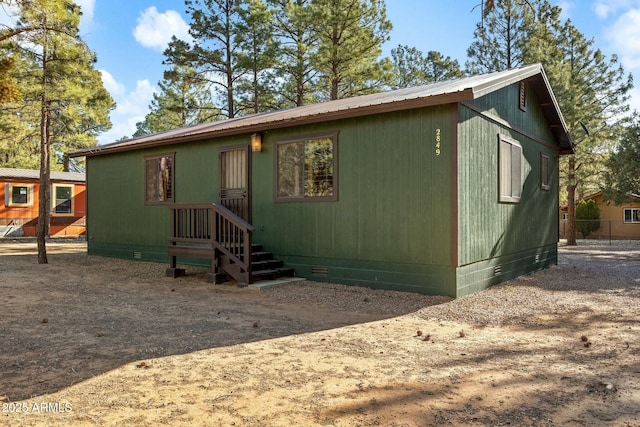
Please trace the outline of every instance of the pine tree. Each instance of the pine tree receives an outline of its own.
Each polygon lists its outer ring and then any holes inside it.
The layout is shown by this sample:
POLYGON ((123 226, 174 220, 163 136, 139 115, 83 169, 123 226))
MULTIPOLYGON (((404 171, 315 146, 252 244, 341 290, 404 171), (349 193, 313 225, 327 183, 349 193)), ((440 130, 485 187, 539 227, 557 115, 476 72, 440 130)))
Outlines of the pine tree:
POLYGON ((171 70, 165 71, 163 81, 159 82, 160 93, 154 93, 150 106, 150 111, 142 122, 136 124, 137 129, 133 136, 136 137, 181 127, 193 125, 221 118, 222 116, 219 111, 214 105, 208 82, 201 80, 194 70, 188 67, 174 66, 171 70))
POLYGON ((400 45, 396 48, 392 49, 391 54, 394 67, 394 82, 391 88, 401 88, 422 85, 440 81, 462 77, 464 75, 457 60, 454 60, 449 57, 444 57, 440 52, 432 51, 428 52, 427 57, 424 57, 423 53, 414 47, 404 46, 400 45))
POLYGON ((382 44, 387 40, 391 25, 387 18, 383 0, 186 0, 187 12, 192 18, 190 33, 192 41, 173 39, 165 53, 165 63, 193 67, 199 76, 223 92, 224 101, 219 103, 227 117, 303 105, 307 103, 358 95, 378 91, 390 85, 392 65, 388 58, 380 58, 382 44))
POLYGON ((278 47, 274 38, 274 18, 273 13, 262 0, 247 0, 246 7, 241 9, 238 27, 240 35, 239 42, 241 50, 239 57, 240 67, 247 70, 244 80, 239 80, 238 91, 239 105, 238 109, 240 113, 258 113, 271 110, 277 107, 274 100, 273 91, 275 77, 273 71, 278 53, 278 47))
MULTIPOLYGON (((70 1, 50 0, 34 0, 20 3, 20 26, 33 29, 22 32, 11 38, 13 52, 20 58, 20 64, 16 66, 15 72, 21 84, 24 108, 20 117, 33 131, 29 136, 39 140, 40 167, 39 215, 37 231, 38 249, 38 263, 48 263, 45 239, 48 235, 50 198, 49 185, 52 148, 55 155, 62 158, 67 151, 96 144, 96 135, 110 128, 108 113, 113 107, 113 101, 103 86, 100 73, 92 66, 96 61, 95 56, 82 41, 78 35, 80 8, 70 1), (36 117, 39 123, 26 123, 36 117)), ((20 105, 15 109, 20 112, 20 105)))
POLYGON ((312 4, 314 20, 314 28, 318 35, 318 51, 315 57, 315 67, 318 71, 322 87, 329 88, 322 98, 332 100, 380 91, 391 82, 391 62, 387 59, 379 60, 383 43, 388 40, 392 25, 386 17, 386 8, 382 0, 315 0, 312 4))
POLYGON ((278 60, 275 65, 276 81, 281 83, 276 86, 278 108, 285 108, 300 106, 317 101, 317 71, 313 65, 313 58, 317 52, 318 38, 313 25, 313 14, 311 10, 311 0, 266 0, 274 14, 276 41, 279 47, 279 53, 278 60))
POLYGON ((482 19, 476 26, 474 33, 474 40, 467 51, 468 59, 466 63, 467 72, 471 74, 480 74, 520 67, 525 64, 523 51, 528 39, 529 26, 532 14, 532 8, 517 0, 503 0, 494 5, 493 3, 487 4, 482 12, 482 19))
POLYGON ((240 48, 241 30, 239 24, 241 20, 241 9, 246 0, 186 0, 187 12, 191 17, 191 21, 189 33, 193 39, 193 44, 173 38, 165 52, 166 64, 192 67, 201 79, 208 82, 222 94, 222 111, 226 117, 233 118, 237 114, 236 97, 236 84, 248 71, 242 66, 240 56, 240 48))
POLYGON ((631 76, 626 76, 615 55, 608 58, 569 21, 561 22, 561 8, 550 4, 549 0, 502 0, 492 5, 486 16, 487 24, 483 27, 479 23, 476 39, 469 51, 470 59, 467 65, 474 71, 498 71, 520 65, 539 62, 543 65, 566 122, 570 135, 574 137, 576 155, 561 157, 561 188, 566 189, 566 200, 569 207, 568 244, 575 244, 575 206, 576 194, 583 195, 598 188, 604 161, 619 133, 628 108, 629 92, 632 86, 631 76), (522 18, 514 17, 519 9, 522 18))
POLYGON ((619 142, 614 150, 606 161, 605 178, 602 190, 606 200, 611 200, 618 204, 627 202, 629 195, 640 195, 640 117, 636 111, 631 123, 625 130, 619 142))
POLYGON ((632 87, 631 75, 626 75, 616 56, 607 58, 600 49, 594 49, 594 40, 586 38, 569 20, 563 23, 560 19, 561 9, 545 0, 540 4, 538 16, 524 57, 531 62, 541 62, 544 66, 570 132, 576 144, 574 148, 575 155, 561 157, 561 185, 566 191, 566 200, 569 208, 567 236, 568 244, 576 245, 575 200, 598 190, 601 186, 604 178, 601 172, 606 169, 604 163, 623 129, 627 118, 629 93, 632 87))
POLYGON ((19 101, 20 94, 17 81, 12 76, 13 72, 15 69, 15 58, 11 57, 0 57, 0 105, 6 103, 19 101))
POLYGON ((39 141, 37 137, 37 128, 33 124, 38 122, 38 111, 35 104, 13 103, 8 103, 0 108, 0 167, 35 169, 39 169, 39 141))
POLYGON ((17 37, 9 42, 8 38, 4 43, 0 43, 0 57, 6 58, 7 67, 3 70, 6 74, 0 73, 0 80, 6 82, 3 100, 0 104, 0 167, 39 169, 39 145, 37 127, 39 120, 39 110, 34 102, 26 102, 23 98, 23 91, 31 86, 31 80, 27 77, 38 72, 32 63, 28 63, 22 60, 22 53, 19 47, 17 37))

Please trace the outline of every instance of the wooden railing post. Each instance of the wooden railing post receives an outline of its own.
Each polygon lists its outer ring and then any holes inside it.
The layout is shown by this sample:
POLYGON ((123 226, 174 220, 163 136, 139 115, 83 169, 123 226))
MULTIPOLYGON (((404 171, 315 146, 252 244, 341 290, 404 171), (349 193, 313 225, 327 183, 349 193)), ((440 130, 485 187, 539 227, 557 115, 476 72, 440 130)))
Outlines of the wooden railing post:
POLYGON ((166 275, 170 277, 177 277, 185 275, 185 270, 177 268, 177 256, 171 247, 175 247, 176 243, 177 243, 174 239, 177 233, 177 228, 179 229, 177 214, 177 209, 169 205, 170 212, 169 216, 170 224, 170 247, 168 252, 170 259, 170 267, 166 271, 166 275))
POLYGON ((246 270, 248 279, 247 283, 252 283, 252 232, 244 232, 244 240, 243 242, 244 252, 243 256, 246 267, 246 270))

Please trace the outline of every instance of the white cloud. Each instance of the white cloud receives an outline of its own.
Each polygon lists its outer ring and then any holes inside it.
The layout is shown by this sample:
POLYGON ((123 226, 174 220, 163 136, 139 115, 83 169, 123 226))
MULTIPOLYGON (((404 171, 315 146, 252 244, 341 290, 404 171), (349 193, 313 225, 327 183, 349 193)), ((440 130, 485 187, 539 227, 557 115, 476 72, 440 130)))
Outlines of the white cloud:
POLYGON ((631 110, 634 111, 634 110, 640 112, 640 89, 636 87, 634 87, 630 92, 631 97, 629 102, 631 110))
POLYGON ((626 69, 640 69, 640 43, 637 42, 640 40, 640 8, 636 9, 631 9, 619 16, 615 22, 607 29, 606 36, 612 46, 613 51, 618 53, 626 69))
POLYGON ((562 9, 561 18, 563 20, 569 19, 571 17, 571 13, 573 9, 575 9, 576 4, 572 1, 561 1, 556 5, 558 6, 562 9))
POLYGON ((143 46, 162 52, 166 47, 173 35, 182 40, 189 40, 190 37, 188 33, 189 27, 180 14, 172 9, 160 14, 154 5, 142 11, 137 20, 137 25, 133 32, 134 38, 143 46))
POLYGON ((136 130, 136 123, 143 121, 146 115, 149 111, 149 106, 156 88, 151 85, 148 80, 137 80, 136 87, 132 92, 127 92, 125 86, 114 79, 107 71, 101 70, 105 87, 111 94, 117 105, 116 109, 112 112, 110 117, 113 125, 112 129, 98 137, 98 143, 102 144, 114 142, 124 137, 131 137, 136 130))
POLYGON ((75 3, 81 7, 82 17, 82 24, 89 23, 93 23, 95 4, 95 0, 75 0, 75 3))
POLYGON ((610 10, 609 6, 605 4, 602 3, 604 2, 596 2, 593 7, 595 13, 597 17, 601 19, 605 19, 609 14, 609 10, 610 10))
POLYGON ((114 77, 107 71, 102 69, 98 71, 100 71, 102 76, 102 81, 105 88, 114 98, 122 96, 125 92, 125 88, 124 85, 116 81, 114 77))
POLYGON ((640 0, 597 0, 593 3, 592 7, 597 17, 601 19, 605 19, 623 10, 638 7, 640 7, 640 0))

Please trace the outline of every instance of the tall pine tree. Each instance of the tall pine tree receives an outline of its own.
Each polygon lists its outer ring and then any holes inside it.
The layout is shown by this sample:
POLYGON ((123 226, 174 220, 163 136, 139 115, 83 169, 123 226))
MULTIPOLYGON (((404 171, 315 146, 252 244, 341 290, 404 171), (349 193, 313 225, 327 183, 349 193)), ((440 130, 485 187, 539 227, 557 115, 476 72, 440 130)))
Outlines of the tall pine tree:
POLYGON ((623 134, 614 150, 606 161, 605 178, 602 188, 605 199, 613 201, 618 204, 623 203, 628 201, 630 195, 640 196, 640 117, 636 111, 630 125, 625 129, 623 134))
POLYGON ((383 0, 315 0, 312 4, 314 20, 314 28, 318 35, 318 50, 315 56, 315 67, 319 73, 321 87, 328 88, 321 98, 332 100, 380 91, 392 81, 390 60, 386 59, 380 60, 383 43, 388 40, 392 25, 386 16, 386 8, 383 0))
POLYGON ((527 34, 530 30, 532 11, 531 7, 518 0, 502 0, 496 4, 492 2, 487 4, 482 12, 482 19, 476 26, 474 33, 474 39, 467 51, 468 59, 465 65, 469 74, 480 74, 520 67, 525 63, 523 51, 527 41, 527 34))
POLYGON ((240 35, 239 40, 240 49, 239 60, 242 69, 247 70, 244 78, 238 83, 239 112, 243 114, 264 112, 277 108, 273 94, 275 83, 274 69, 278 53, 278 47, 274 37, 274 14, 262 0, 247 0, 245 7, 240 9, 240 18, 238 26, 240 35))
POLYGON ((10 38, 11 47, 20 60, 14 71, 22 86, 22 100, 28 113, 21 116, 24 121, 38 118, 38 123, 32 122, 27 124, 33 131, 30 136, 39 140, 40 167, 39 214, 37 231, 38 251, 38 262, 47 263, 46 240, 48 232, 50 202, 49 185, 52 153, 64 159, 66 150, 74 150, 96 144, 96 136, 110 127, 108 113, 114 106, 113 101, 103 86, 100 73, 94 68, 96 57, 82 41, 78 34, 80 18, 80 9, 74 2, 61 0, 33 0, 28 2, 20 2, 20 27, 33 29, 10 38))
POLYGON ((275 20, 275 32, 279 55, 275 65, 276 81, 280 84, 276 84, 276 95, 279 109, 300 106, 317 101, 317 71, 313 65, 313 58, 317 52, 318 38, 313 26, 313 16, 310 5, 312 0, 266 0, 274 14, 275 20))
POLYGON ((594 40, 586 38, 569 20, 562 22, 560 18, 561 9, 545 0, 540 2, 536 19, 525 50, 525 59, 529 62, 541 62, 544 66, 570 132, 576 144, 574 148, 575 155, 561 157, 561 185, 565 191, 569 217, 567 233, 568 244, 576 245, 575 201, 599 189, 604 179, 605 161, 622 133, 627 119, 629 93, 632 87, 632 76, 626 75, 615 54, 608 59, 601 50, 594 47, 594 40))
POLYGON ((483 17, 485 25, 479 24, 469 54, 470 58, 467 64, 472 71, 498 71, 521 65, 540 62, 544 67, 570 132, 576 142, 575 155, 563 156, 561 163, 561 187, 566 190, 566 197, 560 197, 568 202, 569 210, 568 244, 575 244, 575 218, 574 211, 576 195, 598 188, 597 180, 602 178, 598 172, 603 169, 603 163, 619 133, 628 108, 627 102, 632 84, 631 77, 625 74, 615 55, 608 58, 569 21, 561 22, 561 8, 551 5, 548 0, 531 0, 525 1, 503 0, 491 5, 483 17))
POLYGON ((201 79, 210 83, 222 96, 221 109, 224 115, 229 118, 235 117, 238 112, 238 107, 236 103, 237 91, 236 86, 239 79, 243 78, 247 71, 241 60, 240 53, 241 28, 239 24, 242 17, 240 12, 246 0, 186 0, 187 12, 191 17, 189 33, 193 40, 192 44, 181 40, 173 39, 165 53, 166 58, 165 63, 171 65, 189 66, 194 69, 201 79))
POLYGON ((394 80, 392 88, 401 88, 428 84, 430 83, 462 77, 464 74, 460 67, 458 61, 444 56, 440 52, 434 51, 430 51, 425 58, 423 53, 414 47, 404 46, 401 45, 391 51, 394 69, 394 80))
POLYGON ((160 89, 160 93, 154 93, 150 106, 150 111, 142 122, 136 124, 137 129, 133 136, 136 137, 200 123, 222 118, 221 114, 214 104, 208 82, 202 80, 192 68, 188 67, 175 66, 164 73, 164 80, 158 83, 160 89))

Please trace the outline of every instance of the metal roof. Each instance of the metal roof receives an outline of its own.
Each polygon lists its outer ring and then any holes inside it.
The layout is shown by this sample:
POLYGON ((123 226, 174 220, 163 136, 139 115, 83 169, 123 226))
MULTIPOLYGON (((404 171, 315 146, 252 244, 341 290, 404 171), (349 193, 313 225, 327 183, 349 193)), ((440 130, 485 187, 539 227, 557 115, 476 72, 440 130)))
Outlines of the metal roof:
POLYGON ((426 85, 302 106, 290 109, 270 112, 206 123, 176 129, 81 150, 70 154, 71 157, 92 156, 156 146, 201 140, 225 136, 251 133, 300 125, 424 107, 473 100, 512 84, 524 80, 530 82, 537 95, 547 119, 562 153, 573 153, 572 141, 556 100, 543 69, 539 63, 521 68, 468 77, 426 85))
MULTIPOLYGON (((39 170, 35 170, 12 168, 0 168, 0 178, 9 179, 18 179, 39 180, 40 174, 39 170)), ((50 180, 53 181, 76 182, 85 182, 85 173, 51 171, 50 174, 50 180)))

